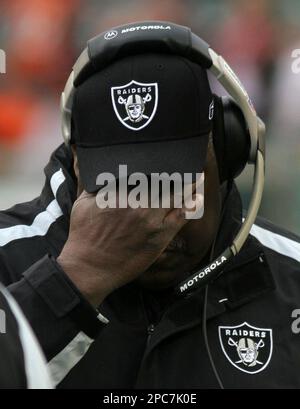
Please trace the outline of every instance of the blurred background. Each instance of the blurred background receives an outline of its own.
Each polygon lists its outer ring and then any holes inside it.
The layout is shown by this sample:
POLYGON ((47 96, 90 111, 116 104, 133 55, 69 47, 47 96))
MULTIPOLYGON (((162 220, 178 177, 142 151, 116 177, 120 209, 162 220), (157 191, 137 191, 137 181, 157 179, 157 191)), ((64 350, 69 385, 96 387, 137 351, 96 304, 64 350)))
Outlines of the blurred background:
MULTIPOLYGON (((7 54, 7 73, 0 76, 0 209, 4 209, 18 202, 30 200, 40 192, 44 179, 42 170, 47 162, 51 152, 61 143, 59 105, 60 94, 74 62, 89 38, 116 25, 144 19, 154 19, 167 20, 189 26, 227 59, 245 85, 259 114, 267 123, 267 172, 266 187, 260 215, 296 233, 300 233, 300 75, 292 72, 292 49, 300 49, 300 0, 121 0, 20 0, 16 1, 0 0, 0 46, 7 54)), ((246 207, 251 188, 252 169, 239 178, 238 182, 246 207)), ((212 81, 213 92, 224 94, 220 86, 212 81)))

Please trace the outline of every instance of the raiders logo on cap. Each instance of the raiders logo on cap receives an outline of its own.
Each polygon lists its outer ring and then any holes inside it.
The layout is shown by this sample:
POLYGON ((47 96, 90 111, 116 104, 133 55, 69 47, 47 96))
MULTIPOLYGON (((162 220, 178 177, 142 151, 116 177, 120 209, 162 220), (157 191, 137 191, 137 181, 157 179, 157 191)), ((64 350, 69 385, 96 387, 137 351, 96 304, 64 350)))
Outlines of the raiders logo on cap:
POLYGON ((112 87, 111 90, 112 104, 117 117, 124 126, 132 130, 137 131, 147 126, 152 120, 156 112, 158 101, 158 83, 141 83, 134 80, 125 85, 112 87))
POLYGON ((226 357, 233 366, 246 373, 253 374, 260 372, 265 369, 268 365, 272 356, 273 346, 272 329, 258 328, 248 324, 246 321, 245 323, 235 326, 219 326, 219 338, 222 349, 226 357))

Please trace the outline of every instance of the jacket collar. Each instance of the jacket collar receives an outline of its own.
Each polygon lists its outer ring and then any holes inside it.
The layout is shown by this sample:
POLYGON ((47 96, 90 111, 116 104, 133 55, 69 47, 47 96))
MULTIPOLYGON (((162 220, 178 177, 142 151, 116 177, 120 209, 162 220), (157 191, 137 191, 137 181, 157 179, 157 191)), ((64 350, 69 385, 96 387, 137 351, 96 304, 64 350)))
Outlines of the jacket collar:
MULTIPOLYGON (((263 245, 254 237, 250 234, 239 254, 230 261, 216 280, 209 285, 209 294, 207 310, 207 319, 211 318, 223 312, 228 309, 234 309, 253 300, 258 297, 267 292, 275 289, 275 283, 272 272, 266 257, 263 245)), ((215 256, 219 255, 231 244, 242 225, 242 203, 240 195, 234 182, 224 203, 224 212, 215 247, 215 256)), ((199 295, 195 294, 195 298, 203 302, 203 291, 199 290, 199 295)))

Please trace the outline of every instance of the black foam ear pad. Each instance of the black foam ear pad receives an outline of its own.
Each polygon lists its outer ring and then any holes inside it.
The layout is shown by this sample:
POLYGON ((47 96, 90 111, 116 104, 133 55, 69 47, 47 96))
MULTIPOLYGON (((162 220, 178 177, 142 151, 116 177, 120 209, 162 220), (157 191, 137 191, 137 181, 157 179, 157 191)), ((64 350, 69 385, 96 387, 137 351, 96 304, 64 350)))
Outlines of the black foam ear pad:
POLYGON ((213 140, 219 171, 220 182, 222 182, 236 178, 243 170, 249 158, 250 146, 250 137, 244 116, 240 108, 231 97, 220 97, 214 94, 214 109, 213 132, 213 140))

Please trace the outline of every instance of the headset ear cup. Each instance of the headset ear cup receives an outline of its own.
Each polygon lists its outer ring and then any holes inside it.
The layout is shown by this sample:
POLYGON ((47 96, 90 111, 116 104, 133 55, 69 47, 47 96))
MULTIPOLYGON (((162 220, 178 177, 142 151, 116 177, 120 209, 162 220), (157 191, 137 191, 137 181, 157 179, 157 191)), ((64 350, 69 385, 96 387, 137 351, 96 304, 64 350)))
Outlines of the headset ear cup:
POLYGON ((224 119, 224 129, 226 145, 226 159, 228 171, 228 178, 233 179, 239 176, 245 167, 249 159, 251 142, 249 131, 242 111, 236 102, 231 97, 223 96, 222 100, 224 119))
POLYGON ((249 158, 250 146, 250 137, 244 116, 240 108, 231 97, 224 96, 222 97, 214 96, 214 101, 215 109, 214 111, 213 136, 215 151, 218 163, 219 169, 220 182, 222 182, 236 178, 243 170, 249 158))

